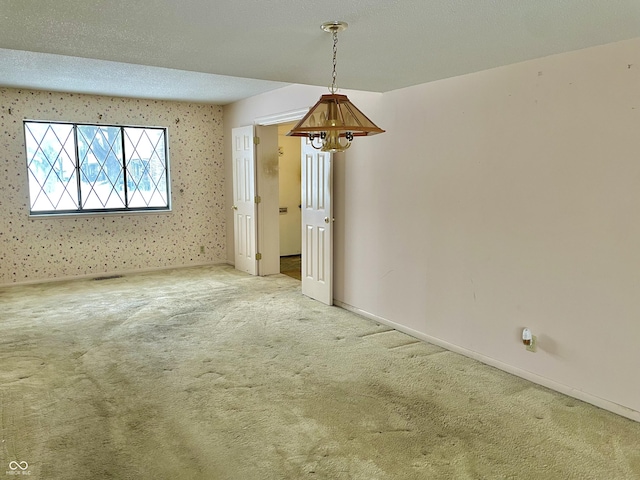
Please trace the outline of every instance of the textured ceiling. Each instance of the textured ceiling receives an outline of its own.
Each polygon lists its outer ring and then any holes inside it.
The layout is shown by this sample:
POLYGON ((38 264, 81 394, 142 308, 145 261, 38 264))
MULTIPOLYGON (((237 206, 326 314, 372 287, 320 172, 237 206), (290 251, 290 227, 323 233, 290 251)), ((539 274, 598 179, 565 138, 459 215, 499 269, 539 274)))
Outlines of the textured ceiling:
POLYGON ((249 1, 245 0, 59 0, 0 0, 0 85, 127 96, 198 101, 223 104, 291 83, 327 85, 331 82, 331 36, 320 29, 320 24, 331 19, 349 22, 349 29, 339 35, 338 62, 338 83, 340 87, 381 92, 535 58, 640 36, 640 0, 326 0, 322 1, 292 0, 249 1))

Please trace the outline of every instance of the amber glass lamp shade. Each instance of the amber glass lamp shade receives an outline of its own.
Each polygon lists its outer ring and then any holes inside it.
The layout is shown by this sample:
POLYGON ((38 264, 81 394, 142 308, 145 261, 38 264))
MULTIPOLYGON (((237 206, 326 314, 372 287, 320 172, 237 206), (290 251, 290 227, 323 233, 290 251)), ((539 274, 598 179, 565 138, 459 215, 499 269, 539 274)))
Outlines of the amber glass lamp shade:
POLYGON ((385 131, 378 127, 351 102, 346 95, 332 93, 323 95, 320 99, 291 131, 286 135, 291 136, 308 137, 315 148, 328 152, 340 152, 346 150, 350 145, 354 137, 374 135, 385 131))

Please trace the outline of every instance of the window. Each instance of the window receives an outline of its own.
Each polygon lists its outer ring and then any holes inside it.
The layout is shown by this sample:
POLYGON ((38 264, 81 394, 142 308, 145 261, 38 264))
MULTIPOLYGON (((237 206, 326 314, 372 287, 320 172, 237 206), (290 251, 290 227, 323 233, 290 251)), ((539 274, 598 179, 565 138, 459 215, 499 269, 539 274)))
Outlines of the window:
POLYGON ((133 127, 33 121, 25 121, 24 125, 31 214, 77 213, 124 211, 169 210, 169 174, 167 152, 166 128, 157 127, 133 127))

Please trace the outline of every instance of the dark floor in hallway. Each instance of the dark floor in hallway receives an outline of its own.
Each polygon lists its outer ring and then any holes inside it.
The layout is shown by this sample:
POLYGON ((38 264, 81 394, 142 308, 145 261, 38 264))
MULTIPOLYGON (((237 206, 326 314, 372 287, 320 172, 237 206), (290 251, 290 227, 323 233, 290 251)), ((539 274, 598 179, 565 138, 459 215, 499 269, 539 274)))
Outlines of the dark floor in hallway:
POLYGON ((280 257, 280 271, 281 273, 301 281, 301 255, 293 255, 291 256, 284 256, 280 257))

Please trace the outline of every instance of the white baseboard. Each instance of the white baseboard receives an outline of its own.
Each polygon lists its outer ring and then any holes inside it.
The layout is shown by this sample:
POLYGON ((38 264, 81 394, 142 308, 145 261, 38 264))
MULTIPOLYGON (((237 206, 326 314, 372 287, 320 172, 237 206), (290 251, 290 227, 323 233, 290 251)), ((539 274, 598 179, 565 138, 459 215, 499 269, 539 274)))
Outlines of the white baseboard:
POLYGON ((334 300, 334 305, 374 321, 388 326, 416 338, 481 362, 550 389, 585 402, 640 423, 640 412, 607 400, 573 388, 555 381, 521 369, 492 358, 436 338, 357 308, 343 302, 334 300))
POLYGON ((228 265, 228 261, 222 260, 220 261, 199 263, 195 264, 157 267, 133 270, 114 271, 68 276, 31 280, 0 284, 0 288, 16 286, 51 283, 74 280, 90 279, 113 276, 123 276, 154 272, 174 269, 207 266, 224 265, 228 265))

